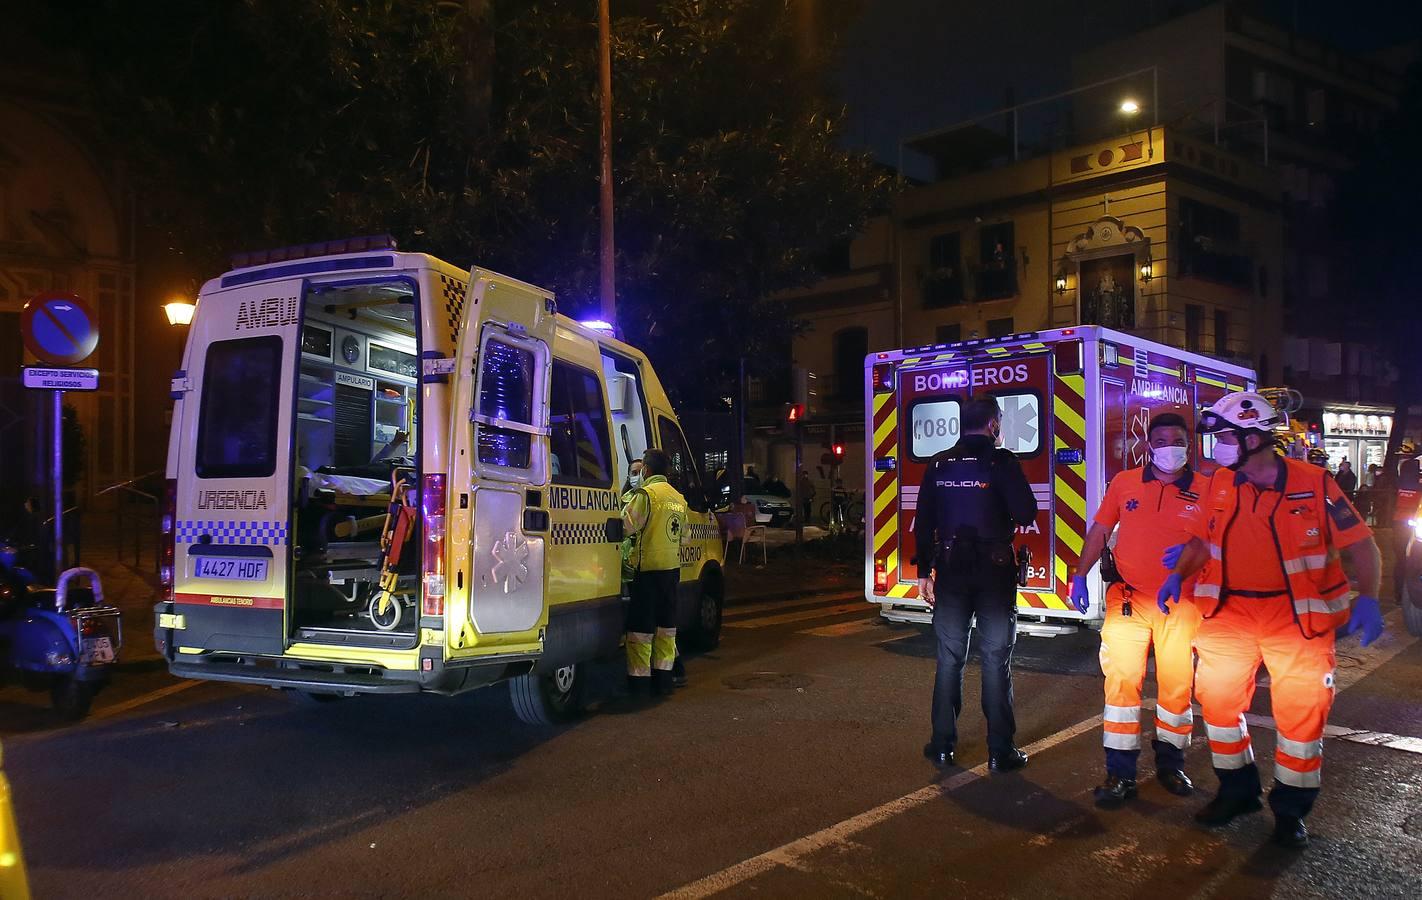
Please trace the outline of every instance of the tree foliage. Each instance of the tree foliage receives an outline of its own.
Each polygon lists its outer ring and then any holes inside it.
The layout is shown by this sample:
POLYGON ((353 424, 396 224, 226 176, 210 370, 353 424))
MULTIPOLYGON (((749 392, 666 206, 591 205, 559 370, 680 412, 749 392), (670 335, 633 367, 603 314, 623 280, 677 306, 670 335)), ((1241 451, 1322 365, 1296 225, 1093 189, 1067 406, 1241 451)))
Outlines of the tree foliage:
MULTIPOLYGON (((224 0, 93 1, 78 18, 41 3, 52 39, 75 47, 89 63, 95 95, 117 144, 142 177, 149 225, 210 275, 231 250, 389 231, 410 249, 423 249, 466 266, 476 262, 552 288, 571 315, 595 309, 598 262, 596 0, 224 0)), ((840 148, 841 113, 827 91, 828 52, 803 55, 793 0, 614 0, 614 152, 619 320, 629 339, 647 348, 686 401, 708 400, 722 393, 739 355, 761 363, 789 326, 784 308, 762 298, 815 277, 814 259, 851 235, 882 196, 883 180, 866 158, 840 148)), ((822 30, 829 34, 853 21, 846 2, 822 30)))

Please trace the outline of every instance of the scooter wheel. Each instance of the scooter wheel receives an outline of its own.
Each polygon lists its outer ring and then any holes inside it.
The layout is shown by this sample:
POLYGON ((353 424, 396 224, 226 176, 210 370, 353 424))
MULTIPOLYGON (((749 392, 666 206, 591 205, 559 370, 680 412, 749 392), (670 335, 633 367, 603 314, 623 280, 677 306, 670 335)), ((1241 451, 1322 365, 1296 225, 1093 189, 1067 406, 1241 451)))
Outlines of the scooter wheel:
POLYGON ((71 677, 65 677, 55 682, 51 688, 51 698, 54 709, 64 719, 70 721, 81 721, 89 712, 94 694, 93 684, 78 681, 71 677))

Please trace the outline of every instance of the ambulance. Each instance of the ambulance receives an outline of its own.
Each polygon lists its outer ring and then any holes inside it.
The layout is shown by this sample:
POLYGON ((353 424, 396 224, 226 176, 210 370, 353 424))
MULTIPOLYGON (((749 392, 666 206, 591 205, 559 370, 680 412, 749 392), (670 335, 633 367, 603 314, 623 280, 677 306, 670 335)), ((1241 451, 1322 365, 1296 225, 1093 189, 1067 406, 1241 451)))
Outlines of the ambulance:
POLYGON ((722 546, 701 473, 663 388, 645 355, 597 327, 561 315, 550 292, 484 269, 464 270, 424 254, 400 252, 389 238, 365 238, 245 255, 200 291, 180 369, 172 379, 173 417, 167 458, 161 596, 156 606, 156 643, 174 676, 267 685, 317 703, 360 694, 430 692, 451 695, 499 682, 509 683, 516 713, 527 722, 547 723, 573 716, 584 701, 587 662, 617 653, 624 625, 620 504, 631 462, 652 446, 670 454, 670 480, 687 498, 690 513, 681 534, 681 648, 710 649, 719 639, 724 592, 722 546))
MULTIPOLYGON (((1198 411, 1229 392, 1255 389, 1255 374, 1248 369, 1094 325, 868 354, 866 358, 866 484, 871 486, 873 527, 866 528, 865 598, 881 607, 883 618, 898 622, 930 622, 930 611, 918 595, 914 527, 918 492, 930 459, 958 443, 960 403, 972 396, 994 396, 1002 411, 1002 446, 1016 454, 1037 498, 1038 512, 1033 524, 1018 528, 1017 544, 1031 550, 1025 583, 1016 594, 1020 628, 1024 633, 1049 636, 1101 625, 1104 593, 1098 570, 1090 575, 1092 603, 1083 615, 1069 603, 1069 587, 1092 516, 1112 475, 1148 461, 1148 421, 1158 413, 1177 412, 1193 425, 1198 411)), ((1208 458, 1211 447, 1197 436, 1193 462, 1208 458)))

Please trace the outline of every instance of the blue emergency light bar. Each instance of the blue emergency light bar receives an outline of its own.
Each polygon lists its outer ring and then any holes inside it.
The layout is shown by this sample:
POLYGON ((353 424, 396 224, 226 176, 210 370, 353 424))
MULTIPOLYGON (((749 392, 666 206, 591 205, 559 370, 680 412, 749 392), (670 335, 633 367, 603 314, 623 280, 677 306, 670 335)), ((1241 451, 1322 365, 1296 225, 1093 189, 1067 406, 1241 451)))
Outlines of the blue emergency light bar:
POLYGON ((398 250, 396 239, 388 234, 355 237, 272 249, 235 253, 230 260, 231 267, 236 269, 315 257, 385 250, 398 250))

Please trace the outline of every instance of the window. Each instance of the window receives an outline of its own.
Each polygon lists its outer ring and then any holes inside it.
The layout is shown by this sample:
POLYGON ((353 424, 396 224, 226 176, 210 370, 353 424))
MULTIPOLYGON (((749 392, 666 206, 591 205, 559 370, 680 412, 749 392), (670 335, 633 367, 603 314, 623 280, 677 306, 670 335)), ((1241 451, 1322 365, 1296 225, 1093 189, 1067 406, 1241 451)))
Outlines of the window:
POLYGON ((1253 266, 1241 243, 1240 219, 1235 213, 1186 197, 1179 201, 1179 227, 1177 233, 1180 274, 1223 283, 1250 286, 1253 266))
POLYGON ((556 483, 607 488, 612 485, 613 465, 607 415, 601 385, 595 374, 556 360, 552 364, 549 404, 550 432, 550 463, 552 480, 556 483))
POLYGON ((932 236, 929 245, 929 266, 924 274, 923 295, 924 306, 930 308, 955 305, 962 302, 963 294, 960 236, 957 232, 932 236))
POLYGON ((868 338, 867 329, 862 327, 845 328, 837 333, 833 337, 834 369, 834 398, 843 401, 852 401, 862 397, 865 358, 868 353, 868 338))
POLYGON ((1197 352, 1201 349, 1201 333, 1203 318, 1203 309, 1200 305, 1188 304, 1185 308, 1185 349, 1197 352))
POLYGON ((1218 356, 1229 356, 1229 314, 1227 310, 1217 309, 1214 314, 1214 353, 1218 356))
POLYGON ((530 469, 533 426, 534 392, 534 353, 530 350, 491 338, 486 343, 481 368, 477 401, 477 458, 480 463, 510 468, 530 469))
POLYGON ((196 456, 196 474, 202 478, 270 477, 276 470, 282 352, 282 338, 273 336, 215 342, 209 346, 205 359, 196 456))
POLYGON ((668 481, 684 496, 690 509, 699 512, 705 512, 707 507, 705 494, 701 487, 699 469, 677 425, 666 417, 659 417, 658 425, 661 447, 669 457, 668 481))
POLYGON ((1306 117, 1308 125, 1314 127, 1323 127, 1326 123, 1326 93, 1322 88, 1308 90, 1306 104, 1306 117))
POLYGON ((977 276, 977 298, 981 300, 1010 298, 1016 294, 1016 279, 1014 249, 1014 225, 1011 221, 982 226, 979 233, 980 269, 977 276))
POLYGON ((988 338, 998 338, 1007 336, 1014 333, 1014 320, 1011 316, 1002 318, 992 319, 987 321, 988 338))
MULTIPOLYGON (((909 414, 911 433, 910 454, 914 459, 923 461, 955 446, 961 435, 961 404, 957 395, 926 400, 913 404, 909 414)), ((1001 446, 1020 456, 1031 456, 1039 451, 1041 444, 1041 399, 1036 393, 1020 392, 993 395, 1001 411, 1001 446)))
POLYGON ((935 337, 936 343, 954 343, 962 340, 962 327, 960 323, 955 323, 938 326, 935 333, 935 337))

